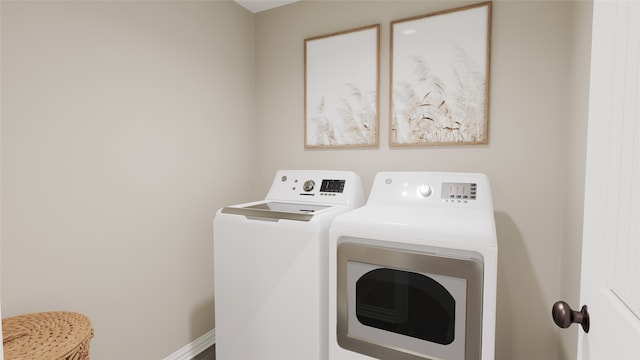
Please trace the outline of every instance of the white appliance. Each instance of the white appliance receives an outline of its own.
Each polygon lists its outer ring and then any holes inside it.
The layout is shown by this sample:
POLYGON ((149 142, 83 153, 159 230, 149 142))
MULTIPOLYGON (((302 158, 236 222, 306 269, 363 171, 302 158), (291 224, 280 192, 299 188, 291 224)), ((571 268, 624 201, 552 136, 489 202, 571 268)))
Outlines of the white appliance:
POLYGON ((329 247, 329 360, 391 359, 396 360, 438 359, 451 360, 494 360, 497 266, 497 241, 489 180, 484 174, 468 173, 403 172, 377 173, 366 205, 336 218, 331 226, 329 247))
POLYGON ((328 287, 328 238, 331 221, 338 215, 363 205, 364 199, 360 177, 353 172, 333 171, 278 171, 264 200, 226 207, 218 211, 214 220, 214 259, 216 346, 216 360, 281 360, 285 359, 322 360, 327 359, 328 287))

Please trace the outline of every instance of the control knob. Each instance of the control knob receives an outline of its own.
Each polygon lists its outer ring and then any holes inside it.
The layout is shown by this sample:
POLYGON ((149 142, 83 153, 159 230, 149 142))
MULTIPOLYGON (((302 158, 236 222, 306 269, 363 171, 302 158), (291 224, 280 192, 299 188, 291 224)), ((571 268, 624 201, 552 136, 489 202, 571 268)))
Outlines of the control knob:
POLYGON ((306 180, 303 185, 303 189, 305 192, 309 192, 313 190, 315 186, 315 182, 312 180, 306 180))
POLYGON ((419 195, 423 197, 427 197, 431 195, 432 194, 432 190, 430 186, 425 184, 419 186, 418 187, 417 191, 419 195))

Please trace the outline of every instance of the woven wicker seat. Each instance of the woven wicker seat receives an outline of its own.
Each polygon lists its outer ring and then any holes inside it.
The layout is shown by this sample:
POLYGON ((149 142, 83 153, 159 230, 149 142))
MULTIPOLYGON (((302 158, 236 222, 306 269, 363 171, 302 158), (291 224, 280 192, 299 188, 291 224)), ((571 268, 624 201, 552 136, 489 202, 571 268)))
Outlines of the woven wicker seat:
POLYGON ((4 355, 5 360, 89 360, 89 344, 94 334, 90 320, 85 316, 79 313, 58 311, 60 312, 46 312, 29 314, 3 319, 2 324, 4 355))

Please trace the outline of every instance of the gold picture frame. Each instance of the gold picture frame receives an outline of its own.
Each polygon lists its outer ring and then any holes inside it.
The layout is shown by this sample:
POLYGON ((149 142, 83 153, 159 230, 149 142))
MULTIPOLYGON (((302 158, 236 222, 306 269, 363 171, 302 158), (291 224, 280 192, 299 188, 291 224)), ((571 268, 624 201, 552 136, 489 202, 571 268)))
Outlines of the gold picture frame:
POLYGON ((390 90, 389 139, 390 146, 468 145, 470 144, 488 144, 490 58, 492 2, 486 2, 391 22, 390 90))
POLYGON ((304 67, 305 103, 304 145, 305 149, 316 148, 364 147, 379 146, 379 62, 380 24, 345 31, 311 38, 304 39, 304 67))

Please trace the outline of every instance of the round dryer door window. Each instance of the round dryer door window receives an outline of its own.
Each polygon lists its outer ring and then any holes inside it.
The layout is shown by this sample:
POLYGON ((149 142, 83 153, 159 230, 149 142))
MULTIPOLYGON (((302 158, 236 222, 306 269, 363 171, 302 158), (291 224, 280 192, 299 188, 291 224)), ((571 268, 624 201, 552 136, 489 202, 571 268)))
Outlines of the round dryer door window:
POLYGON ((466 279, 454 278, 387 268, 376 268, 363 274, 359 273, 375 266, 354 262, 349 262, 349 272, 358 277, 355 281, 355 314, 357 319, 361 324, 383 330, 443 345, 450 345, 455 340, 456 316, 464 318, 464 308, 466 279), (441 283, 446 283, 449 289, 445 288, 441 283), (456 311, 456 303, 460 308, 456 311), (456 302, 456 297, 461 300, 456 302), (449 291, 455 292, 456 296, 449 291))
POLYGON ((412 359, 422 359, 439 358, 455 360, 478 359, 481 352, 483 263, 481 256, 475 252, 467 254, 438 254, 437 250, 429 253, 404 249, 396 244, 394 249, 363 244, 360 239, 339 244, 337 252, 337 337, 339 345, 343 348, 377 358, 412 359))

